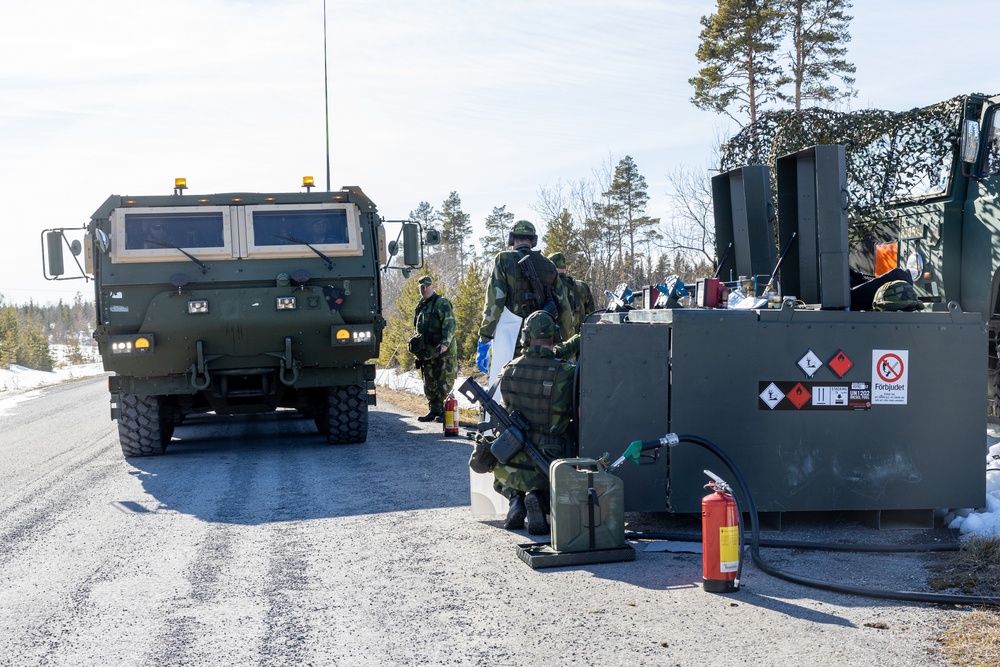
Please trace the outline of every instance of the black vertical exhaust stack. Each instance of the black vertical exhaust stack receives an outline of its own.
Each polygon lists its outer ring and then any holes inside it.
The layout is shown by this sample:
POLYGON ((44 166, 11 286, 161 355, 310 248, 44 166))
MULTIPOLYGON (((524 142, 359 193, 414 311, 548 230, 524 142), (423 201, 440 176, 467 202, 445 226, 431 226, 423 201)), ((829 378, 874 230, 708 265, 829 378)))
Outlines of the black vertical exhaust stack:
POLYGON ((784 248, 794 232, 796 236, 781 267, 780 278, 783 294, 795 296, 805 303, 818 304, 824 309, 847 309, 850 305, 849 252, 847 211, 848 201, 845 147, 837 145, 819 145, 779 158, 776 164, 776 175, 778 210, 778 244, 784 248))
POLYGON ((776 258, 769 172, 766 165, 750 165, 723 173, 712 178, 713 203, 716 234, 716 256, 724 259, 717 272, 717 276, 724 282, 742 277, 769 276, 774 266, 776 258), (731 244, 732 252, 725 253, 731 244))

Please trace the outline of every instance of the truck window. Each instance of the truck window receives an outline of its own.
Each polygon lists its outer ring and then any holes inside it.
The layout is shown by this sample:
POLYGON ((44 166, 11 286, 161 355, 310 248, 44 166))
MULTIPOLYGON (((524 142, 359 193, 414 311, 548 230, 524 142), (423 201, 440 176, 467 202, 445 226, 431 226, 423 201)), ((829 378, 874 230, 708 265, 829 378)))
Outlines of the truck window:
POLYGON ((261 246, 287 245, 296 243, 293 238, 315 245, 342 244, 349 243, 347 212, 344 208, 328 210, 270 211, 254 211, 253 216, 253 228, 255 244, 261 246))
POLYGON ((986 152, 984 166, 984 175, 987 176, 1000 173, 1000 113, 998 113, 999 107, 993 109, 991 116, 992 120, 989 125, 988 134, 986 141, 986 152))
POLYGON ((221 212, 191 214, 181 213, 173 214, 151 213, 126 213, 124 217, 125 250, 144 249, 162 249, 175 246, 187 249, 208 248, 220 248, 224 246, 223 219, 221 212))
POLYGON ((111 259, 113 263, 135 263, 188 261, 178 247, 204 261, 233 259, 233 231, 231 227, 230 208, 218 206, 200 206, 196 207, 125 207, 114 210, 110 217, 111 259))
POLYGON ((245 258, 305 258, 316 256, 305 244, 309 244, 328 256, 361 256, 364 251, 360 230, 360 214, 356 205, 345 203, 327 203, 323 204, 246 205, 246 221, 245 258))

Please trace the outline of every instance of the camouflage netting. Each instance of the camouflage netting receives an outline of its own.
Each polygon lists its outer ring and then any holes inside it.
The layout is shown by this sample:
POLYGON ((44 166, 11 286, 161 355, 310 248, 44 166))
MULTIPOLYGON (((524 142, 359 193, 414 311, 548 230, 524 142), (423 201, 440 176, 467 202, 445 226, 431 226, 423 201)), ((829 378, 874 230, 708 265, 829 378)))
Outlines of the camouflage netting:
POLYGON ((771 170, 773 187, 776 158, 816 145, 840 144, 845 146, 850 200, 848 214, 852 239, 865 235, 883 216, 887 206, 900 200, 943 192, 948 186, 947 180, 959 143, 959 122, 965 95, 930 106, 903 112, 892 112, 874 109, 847 113, 815 108, 796 113, 792 110, 767 112, 755 123, 745 128, 723 146, 721 168, 723 172, 749 164, 767 164, 771 170))

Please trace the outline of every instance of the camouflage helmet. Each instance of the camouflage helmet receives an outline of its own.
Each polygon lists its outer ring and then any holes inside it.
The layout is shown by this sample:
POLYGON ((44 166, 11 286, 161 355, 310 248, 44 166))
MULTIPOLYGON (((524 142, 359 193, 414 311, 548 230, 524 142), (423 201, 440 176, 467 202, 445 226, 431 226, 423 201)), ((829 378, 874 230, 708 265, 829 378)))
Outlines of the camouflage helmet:
POLYGON ((902 279, 888 282, 880 287, 876 293, 873 302, 874 309, 881 311, 914 311, 923 309, 923 304, 918 300, 913 286, 902 279))
POLYGON ((561 252, 556 252, 549 255, 548 259, 553 262, 557 269, 566 269, 566 264, 565 255, 561 252))
POLYGON ((533 224, 526 220, 520 220, 515 222, 510 231, 508 237, 508 245, 512 245, 515 236, 530 238, 530 247, 535 247, 537 243, 537 234, 533 224))
POLYGON ((549 313, 544 311, 537 311, 526 317, 523 327, 523 338, 525 343, 533 339, 554 339, 556 335, 557 326, 555 321, 549 313))

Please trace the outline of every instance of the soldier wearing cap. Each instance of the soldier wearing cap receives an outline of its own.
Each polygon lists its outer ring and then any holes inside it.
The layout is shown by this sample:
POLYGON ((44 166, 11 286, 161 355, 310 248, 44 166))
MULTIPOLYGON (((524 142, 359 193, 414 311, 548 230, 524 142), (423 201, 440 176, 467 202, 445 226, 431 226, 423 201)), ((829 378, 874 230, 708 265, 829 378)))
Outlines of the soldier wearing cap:
MULTIPOLYGON (((523 354, 507 364, 501 372, 499 382, 504 404, 508 410, 519 412, 531 426, 525 436, 551 460, 575 456, 577 445, 573 419, 574 409, 573 392, 575 367, 557 357, 553 349, 556 341, 557 329, 554 319, 543 310, 528 316, 522 330, 523 354)), ((546 475, 536 468, 529 456, 522 450, 506 464, 497 464, 493 471, 495 478, 494 487, 509 498, 510 507, 504 527, 510 529, 521 529, 526 518, 528 532, 536 535, 550 532, 547 520, 549 487, 546 475)))
POLYGON ((565 287, 574 315, 574 325, 573 333, 579 333, 585 317, 597 309, 591 289, 588 284, 580 280, 576 280, 567 273, 565 255, 561 252, 556 252, 547 256, 556 267, 559 275, 559 280, 565 287))
POLYGON ((428 401, 429 412, 417 419, 422 422, 433 421, 444 422, 444 401, 452 390, 457 376, 457 353, 455 341, 455 319, 451 302, 435 292, 432 277, 423 275, 417 282, 421 298, 415 309, 413 323, 416 333, 410 340, 410 351, 416 356, 416 364, 422 373, 425 395, 428 401))
MULTIPOLYGON (((535 248, 538 238, 533 224, 526 220, 520 220, 514 224, 508 236, 508 244, 512 249, 500 252, 495 258, 489 284, 487 288, 477 351, 477 366, 484 373, 489 371, 489 356, 493 338, 504 307, 523 319, 535 311, 548 308, 555 315, 562 332, 562 336, 569 337, 573 332, 573 312, 565 288, 559 281, 555 265, 535 248), (528 256, 544 293, 538 294, 525 270, 517 262, 528 256)), ((515 357, 519 353, 520 342, 515 347, 515 357)))

